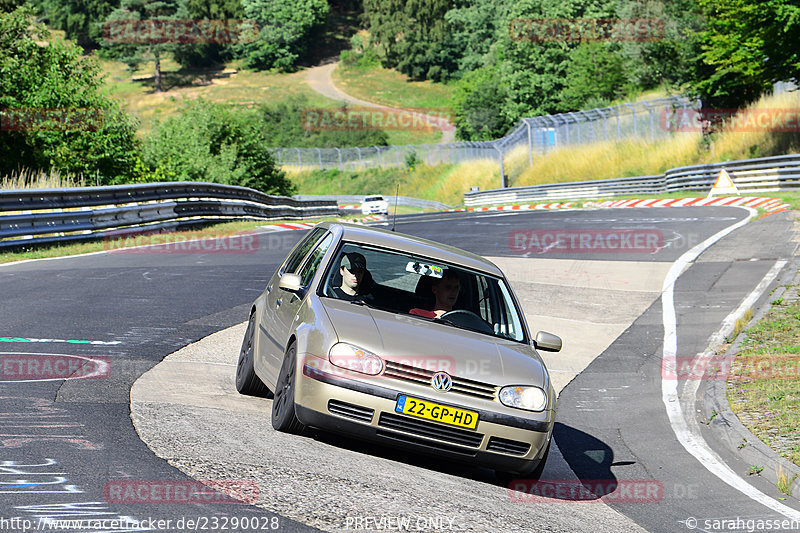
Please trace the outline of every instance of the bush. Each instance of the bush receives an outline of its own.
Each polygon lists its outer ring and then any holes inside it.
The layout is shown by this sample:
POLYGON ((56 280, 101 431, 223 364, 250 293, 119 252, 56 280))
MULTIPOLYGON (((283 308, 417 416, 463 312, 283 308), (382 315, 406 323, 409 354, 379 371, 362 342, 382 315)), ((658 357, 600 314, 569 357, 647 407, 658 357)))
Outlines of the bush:
POLYGON ((458 84, 454 99, 455 124, 457 128, 457 134, 460 139, 473 141, 492 140, 503 136, 513 124, 502 112, 509 93, 494 68, 482 68, 466 75, 458 84))
POLYGON ((340 60, 344 65, 365 69, 380 66, 380 61, 374 50, 373 46, 368 36, 364 36, 356 34, 351 37, 350 42, 351 47, 350 50, 343 50, 340 54, 340 60))
POLYGON ((199 99, 185 103, 176 115, 170 117, 157 125, 154 131, 147 139, 143 148, 144 175, 148 181, 169 180, 204 181, 249 187, 270 194, 290 195, 293 191, 290 183, 283 172, 277 168, 265 138, 263 129, 257 113, 247 109, 240 109, 199 99))
POLYGON ((388 136, 384 131, 366 128, 357 128, 338 130, 315 129, 309 126, 309 113, 332 114, 339 110, 346 112, 348 108, 345 104, 340 109, 319 109, 310 107, 304 98, 299 97, 290 101, 273 106, 262 106, 259 111, 266 141, 270 146, 279 147, 299 147, 322 148, 343 147, 386 146, 388 142, 388 136))
POLYGON ((138 146, 135 137, 136 121, 120 109, 119 105, 101 94, 102 81, 98 62, 90 57, 84 57, 80 48, 71 42, 58 39, 49 40, 45 27, 35 23, 32 13, 28 8, 20 8, 10 13, 0 13, 0 72, 3 80, 0 86, 0 109, 4 110, 4 121, 14 121, 13 125, 3 129, 0 135, 0 173, 6 174, 23 167, 36 171, 54 169, 71 175, 98 176, 101 183, 124 179, 132 174, 138 146))

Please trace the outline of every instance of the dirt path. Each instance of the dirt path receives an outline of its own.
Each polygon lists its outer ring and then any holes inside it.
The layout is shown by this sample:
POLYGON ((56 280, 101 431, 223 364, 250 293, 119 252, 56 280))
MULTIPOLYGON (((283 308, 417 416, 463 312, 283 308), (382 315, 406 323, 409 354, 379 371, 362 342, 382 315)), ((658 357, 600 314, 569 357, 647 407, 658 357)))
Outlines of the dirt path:
MULTIPOLYGON (((327 64, 310 68, 306 72, 306 80, 308 84, 312 89, 328 98, 340 101, 344 101, 365 107, 398 111, 402 109, 374 103, 359 99, 345 93, 336 87, 332 79, 332 73, 339 63, 337 62, 327 64)), ((439 144, 445 144, 455 142, 455 128, 450 122, 446 122, 442 130, 442 138, 439 144)), ((441 117, 430 116, 435 123, 442 123, 441 117)))

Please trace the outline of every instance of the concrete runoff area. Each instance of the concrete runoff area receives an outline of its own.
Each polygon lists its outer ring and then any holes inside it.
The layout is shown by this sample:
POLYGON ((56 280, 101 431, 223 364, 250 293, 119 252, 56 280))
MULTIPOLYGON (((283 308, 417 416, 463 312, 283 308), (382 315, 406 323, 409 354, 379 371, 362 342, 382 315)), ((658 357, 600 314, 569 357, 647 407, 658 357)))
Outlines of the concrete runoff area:
MULTIPOLYGON (((358 519, 410 519, 412 526, 441 525, 447 531, 515 531, 537 529, 553 531, 645 531, 631 520, 605 504, 533 503, 514 502, 507 487, 497 482, 491 470, 408 454, 402 451, 326 434, 301 437, 275 432, 270 425, 271 400, 239 395, 234 384, 235 367, 246 324, 242 323, 213 334, 172 354, 138 379, 131 390, 131 414, 138 433, 153 452, 195 479, 255 480, 261 491, 257 505, 326 531, 356 529, 358 519)), ((560 353, 542 352, 557 391, 561 390, 658 298, 663 280, 672 263, 488 257, 504 270, 521 302, 532 334, 541 329, 561 336, 565 345, 560 353)), ((543 479, 578 481, 553 441, 543 479)))

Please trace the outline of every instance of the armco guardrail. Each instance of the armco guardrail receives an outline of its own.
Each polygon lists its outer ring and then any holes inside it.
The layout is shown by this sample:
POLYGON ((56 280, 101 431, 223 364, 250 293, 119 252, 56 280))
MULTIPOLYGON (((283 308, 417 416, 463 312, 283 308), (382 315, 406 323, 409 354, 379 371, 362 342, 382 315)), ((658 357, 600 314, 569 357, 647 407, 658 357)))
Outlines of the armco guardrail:
POLYGON ((0 191, 0 248, 18 247, 22 245, 98 238, 147 231, 157 231, 210 222, 239 219, 267 220, 281 218, 299 219, 321 216, 334 216, 338 214, 337 203, 324 200, 299 200, 287 197, 268 195, 249 188, 208 183, 171 182, 121 186, 11 190, 0 191))
POLYGON ((709 191, 715 182, 721 170, 726 170, 741 193, 746 194, 800 189, 800 154, 788 155, 675 168, 667 171, 662 175, 624 178, 507 188, 465 193, 464 204, 470 206, 529 201, 584 199, 614 196, 649 194, 661 194, 680 191, 709 191))
MULTIPOLYGON (((393 195, 384 195, 383 197, 389 202, 390 206, 394 206, 396 200, 398 206, 406 206, 427 209, 448 209, 454 207, 437 201, 420 199, 411 197, 399 196, 397 198, 393 195)), ((337 202, 341 204, 360 205, 366 195, 296 195, 292 197, 301 200, 329 200, 337 202)))

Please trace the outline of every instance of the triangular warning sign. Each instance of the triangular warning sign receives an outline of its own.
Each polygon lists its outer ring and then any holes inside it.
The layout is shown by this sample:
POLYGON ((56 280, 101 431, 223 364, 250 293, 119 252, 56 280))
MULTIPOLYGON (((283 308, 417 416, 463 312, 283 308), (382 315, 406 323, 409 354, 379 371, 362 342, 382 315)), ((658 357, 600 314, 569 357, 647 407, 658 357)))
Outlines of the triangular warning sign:
POLYGON ((739 191, 726 170, 722 169, 716 181, 708 195, 709 198, 715 195, 723 195, 732 194, 739 195, 739 191))

